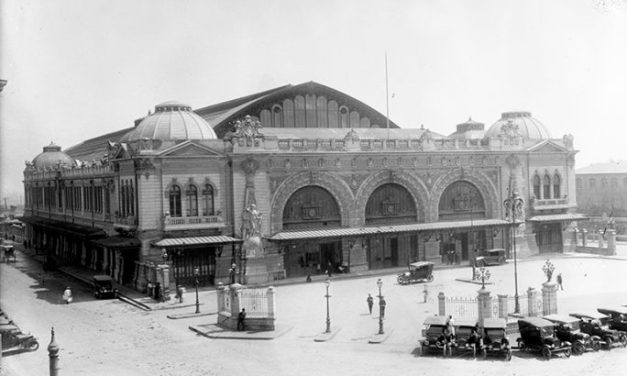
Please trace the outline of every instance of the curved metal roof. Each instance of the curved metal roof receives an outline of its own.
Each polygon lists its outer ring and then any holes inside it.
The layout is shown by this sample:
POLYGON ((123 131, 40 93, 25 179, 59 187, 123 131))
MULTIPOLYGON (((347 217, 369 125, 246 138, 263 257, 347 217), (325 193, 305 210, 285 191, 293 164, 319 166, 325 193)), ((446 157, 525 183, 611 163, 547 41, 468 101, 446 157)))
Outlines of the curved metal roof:
POLYGON ((546 126, 536 119, 532 117, 530 112, 524 111, 514 111, 512 112, 504 112, 499 120, 492 125, 485 134, 486 137, 498 137, 502 132, 502 127, 506 125, 512 125, 517 126, 517 131, 521 134, 524 139, 531 140, 551 139, 551 135, 546 126))

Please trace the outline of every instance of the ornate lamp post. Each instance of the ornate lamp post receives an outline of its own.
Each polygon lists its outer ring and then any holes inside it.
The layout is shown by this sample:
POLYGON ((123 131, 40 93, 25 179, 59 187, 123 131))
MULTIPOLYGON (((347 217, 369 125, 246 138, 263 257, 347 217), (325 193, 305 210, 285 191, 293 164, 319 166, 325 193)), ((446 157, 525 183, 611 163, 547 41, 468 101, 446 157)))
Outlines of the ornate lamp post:
POLYGON ((515 233, 516 225, 516 217, 517 213, 521 214, 524 201, 519 195, 517 191, 513 191, 511 195, 504 202, 506 213, 506 221, 511 219, 512 227, 511 225, 512 230, 511 233, 513 249, 514 261, 515 293, 515 313, 520 313, 520 308, 518 291, 517 270, 517 262, 516 243, 515 239, 516 235, 515 233))
POLYGON ((547 278, 547 282, 550 282, 555 268, 551 261, 548 258, 542 268, 543 271, 547 278))
POLYGON ((381 291, 382 285, 383 285, 383 281, 379 278, 376 282, 379 290, 379 296, 378 294, 380 310, 379 321, 379 330, 378 334, 382 335, 383 333, 384 335, 383 322, 383 317, 384 313, 385 305, 381 291))
POLYGON ((198 285, 199 287, 199 277, 200 275, 199 268, 195 268, 194 270, 195 282, 196 302, 196 314, 200 313, 199 306, 198 285))
POLYGON ((325 333, 329 333, 331 332, 330 325, 330 321, 329 300, 330 297, 329 292, 330 280, 328 277, 325 282, 326 290, 326 296, 325 294, 326 302, 326 329, 325 333))
POLYGON ((482 283, 482 289, 485 289, 485 281, 490 279, 491 275, 490 271, 486 268, 484 267, 480 267, 479 269, 475 271, 475 277, 476 279, 480 279, 482 283))

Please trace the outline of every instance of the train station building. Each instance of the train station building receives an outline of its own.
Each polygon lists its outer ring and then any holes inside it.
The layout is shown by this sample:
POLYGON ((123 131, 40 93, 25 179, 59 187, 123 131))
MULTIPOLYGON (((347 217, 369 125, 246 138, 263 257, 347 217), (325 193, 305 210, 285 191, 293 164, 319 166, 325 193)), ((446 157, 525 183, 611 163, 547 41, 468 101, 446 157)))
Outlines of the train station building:
POLYGON ((127 128, 115 130, 63 150, 59 145, 49 144, 24 169, 26 242, 59 264, 79 264, 114 277, 119 282, 144 290, 150 283, 155 265, 168 265, 171 281, 187 285, 197 279, 205 286, 237 278, 248 283, 264 283, 279 278, 391 268, 422 260, 438 263, 467 263, 474 249, 506 248, 510 258, 515 248, 519 258, 546 252, 560 252, 574 248, 576 215, 575 151, 571 134, 553 139, 547 127, 526 111, 504 112, 490 127, 470 119, 453 126, 448 136, 423 127, 402 127, 354 97, 315 82, 284 86, 194 110, 179 102, 165 102, 127 128))

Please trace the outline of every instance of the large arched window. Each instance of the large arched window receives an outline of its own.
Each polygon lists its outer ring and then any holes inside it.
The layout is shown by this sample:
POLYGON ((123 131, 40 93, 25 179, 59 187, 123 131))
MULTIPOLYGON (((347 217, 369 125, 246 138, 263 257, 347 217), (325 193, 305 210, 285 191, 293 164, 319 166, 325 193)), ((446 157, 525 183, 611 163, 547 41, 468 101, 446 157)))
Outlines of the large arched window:
POLYGON ((175 217, 182 217, 181 202, 181 191, 178 185, 174 185, 170 188, 169 195, 169 206, 170 216, 175 217))
POLYGON ((387 223, 389 224, 415 222, 417 218, 417 206, 413 198, 406 188, 400 185, 392 183, 388 183, 380 186, 371 194, 367 202, 365 216, 366 224, 380 224, 387 223))
POLYGON ((314 186, 306 186, 293 193, 288 200, 285 205, 283 213, 283 229, 293 229, 323 227, 339 227, 341 224, 341 218, 339 206, 332 194, 322 187, 314 186))
POLYGON ((456 181, 447 187, 442 194, 439 203, 439 216, 440 220, 469 220, 485 218, 486 214, 485 203, 482 195, 475 185, 467 181, 456 181))
POLYGON ((548 174, 545 174, 544 178, 543 179, 543 195, 544 193, 543 199, 550 199, 551 197, 551 182, 550 178, 548 174))
POLYGON ((556 198, 560 198, 561 196, 561 182, 560 177, 556 172, 553 178, 553 197, 556 198))
POLYGON ((536 174, 534 177, 533 184, 533 192, 536 199, 541 199, 541 181, 540 177, 536 174))
POLYGON ((215 215, 214 198, 214 192, 213 187, 209 184, 205 184, 204 188, 202 192, 203 198, 203 216, 210 216, 215 215))
POLYGON ((196 186, 190 184, 186 189, 187 211, 187 216, 191 216, 193 217, 198 216, 198 194, 196 186))

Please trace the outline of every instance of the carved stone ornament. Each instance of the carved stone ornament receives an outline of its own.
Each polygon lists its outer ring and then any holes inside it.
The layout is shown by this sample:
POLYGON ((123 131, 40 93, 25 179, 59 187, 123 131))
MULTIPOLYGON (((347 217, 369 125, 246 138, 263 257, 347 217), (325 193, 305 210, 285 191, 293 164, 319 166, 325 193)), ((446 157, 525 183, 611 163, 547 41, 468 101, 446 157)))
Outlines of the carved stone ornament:
POLYGON ((254 159, 250 156, 249 156, 243 161, 242 161, 240 165, 243 171, 248 175, 254 175, 257 170, 259 167, 259 162, 254 159))
POLYGON ((506 158, 506 162, 508 166, 512 171, 520 165, 520 161, 516 155, 512 154, 511 154, 506 158))
POLYGON ((260 131, 262 125, 260 121, 256 119, 249 115, 245 115, 244 119, 236 120, 233 125, 234 127, 233 133, 231 136, 232 138, 249 140, 253 140, 259 138, 263 139, 264 135, 260 131))

